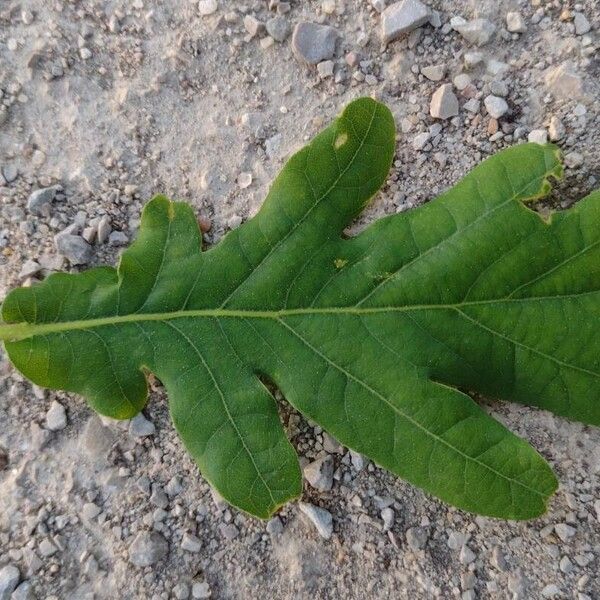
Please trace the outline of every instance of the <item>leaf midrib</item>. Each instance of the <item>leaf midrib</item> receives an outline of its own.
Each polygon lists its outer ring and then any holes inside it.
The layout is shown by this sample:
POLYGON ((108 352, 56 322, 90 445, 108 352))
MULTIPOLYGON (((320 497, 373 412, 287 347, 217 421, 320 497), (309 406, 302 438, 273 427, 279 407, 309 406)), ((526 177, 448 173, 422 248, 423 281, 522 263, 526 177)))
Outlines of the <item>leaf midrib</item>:
POLYGON ((164 321, 188 318, 244 318, 277 320, 289 316, 334 315, 358 315, 435 310, 459 310, 464 307, 500 304, 510 304, 541 301, 557 301, 597 294, 600 290, 592 290, 582 293, 548 296, 533 296, 522 298, 499 298, 442 304, 419 304, 381 307, 363 307, 353 306, 296 308, 273 310, 263 310, 212 308, 182 310, 158 313, 135 313, 68 321, 59 321, 39 323, 23 322, 0 324, 0 340, 13 342, 38 335, 88 329, 104 326, 153 321, 164 321))

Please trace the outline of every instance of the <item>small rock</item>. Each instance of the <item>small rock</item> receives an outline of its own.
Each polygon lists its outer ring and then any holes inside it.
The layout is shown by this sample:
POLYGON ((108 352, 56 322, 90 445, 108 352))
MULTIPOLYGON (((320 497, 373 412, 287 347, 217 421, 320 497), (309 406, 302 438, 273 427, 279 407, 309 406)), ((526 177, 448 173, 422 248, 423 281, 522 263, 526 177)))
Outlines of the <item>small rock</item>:
POLYGON ((528 29, 522 16, 519 12, 507 12, 506 18, 507 30, 512 33, 523 33, 528 29))
MULTIPOLYGON (((36 600, 36 599, 31 583, 27 581, 24 581, 16 588, 10 597, 10 600, 36 600)), ((2 597, 0 593, 0 600, 2 597)))
POLYGON ((129 241, 128 237, 124 232, 120 231, 112 231, 108 237, 108 242, 110 246, 122 246, 127 245, 128 241, 129 241))
POLYGON ((184 582, 180 582, 173 587, 173 594, 177 600, 187 600, 189 597, 190 591, 188 586, 184 582))
POLYGON ((129 560, 134 566, 141 567, 149 566, 159 561, 167 555, 168 551, 168 544, 164 537, 159 533, 155 531, 143 531, 138 534, 129 545, 129 560))
POLYGON ((217 11, 218 7, 217 0, 200 0, 198 4, 198 8, 201 16, 208 16, 213 14, 217 11))
POLYGON ((407 542, 410 548, 415 551, 420 550, 424 548, 427 542, 428 537, 426 529, 419 527, 410 527, 406 532, 406 536, 407 542))
POLYGON ((428 22, 431 16, 431 12, 428 7, 418 0, 403 0, 386 7, 382 14, 382 41, 387 44, 397 39, 403 35, 412 31, 428 22))
POLYGON ((452 550, 459 550, 465 545, 468 540, 469 536, 460 532, 455 531, 451 531, 448 536, 447 543, 448 547, 452 550))
POLYGON ((528 135, 528 141, 534 143, 543 144, 547 143, 548 139, 548 132, 544 129, 536 129, 531 131, 528 135))
POLYGON ((484 104, 488 113, 492 118, 499 119, 507 113, 509 109, 507 102, 503 98, 496 96, 492 95, 488 95, 484 100, 484 104))
POLYGON ((480 18, 471 21, 460 23, 456 23, 452 26, 458 33, 470 43, 477 46, 482 46, 488 43, 491 39, 495 31, 495 26, 489 20, 480 18))
POLYGON ((321 536, 322 537, 327 540, 331 538, 333 530, 333 522, 332 515, 325 509, 303 502, 298 503, 299 508, 308 518, 313 524, 321 536))
POLYGON ((52 431, 58 431, 64 429, 67 425, 67 417, 65 409, 63 405, 56 401, 53 401, 50 408, 46 413, 45 422, 46 428, 52 431))
POLYGON ((334 72, 334 63, 331 59, 326 61, 323 61, 317 64, 317 69, 318 73, 321 78, 328 78, 333 76, 334 72))
POLYGON ((300 22, 295 26, 292 38, 292 50, 297 59, 309 65, 315 65, 322 61, 331 59, 334 56, 336 43, 339 37, 339 31, 332 27, 310 22, 300 22))
POLYGON ((505 572, 509 570, 509 567, 501 548, 495 545, 492 551, 491 564, 497 569, 502 572, 505 572))
POLYGON ((202 545, 201 540, 195 536, 187 533, 183 536, 181 545, 182 549, 188 552, 193 553, 197 553, 201 551, 202 545))
POLYGON ((24 280, 37 274, 42 270, 42 266, 36 261, 31 259, 24 262, 18 276, 20 280, 24 280))
POLYGON ((39 543, 38 547, 39 551, 42 556, 47 558, 55 554, 58 550, 56 546, 47 538, 45 538, 39 543))
POLYGON ((252 183, 253 179, 252 173, 248 172, 241 172, 237 177, 237 183, 240 189, 245 189, 249 187, 252 183))
POLYGON ((430 104, 430 114, 433 118, 446 119, 458 115, 459 107, 458 100, 455 94, 453 93, 451 84, 444 84, 436 90, 432 96, 430 104))
POLYGON ((561 560, 560 559, 559 567, 562 572, 566 574, 568 574, 572 572, 574 567, 572 561, 570 560, 568 556, 563 556, 561 560))
POLYGON ((18 568, 12 565, 6 565, 0 569, 0 600, 9 600, 19 581, 20 577, 20 573, 18 568))
POLYGON ((440 81, 444 77, 446 70, 446 66, 443 64, 439 64, 437 65, 432 65, 421 68, 421 73, 428 79, 432 81, 440 81))
POLYGON ((587 33, 591 30, 591 26, 588 20, 583 13, 574 13, 574 21, 575 31, 576 35, 583 35, 587 33))
POLYGON ((36 190, 30 194, 27 203, 27 208, 32 214, 39 215, 47 215, 49 212, 49 207, 58 192, 62 190, 61 186, 58 185, 36 190))
POLYGON ((430 133, 428 132, 418 133, 412 140, 412 145, 415 150, 422 150, 428 142, 430 138, 430 133))
POLYGON ((69 261, 73 265, 85 265, 92 259, 93 255, 92 247, 80 236, 68 233, 68 230, 55 235, 54 240, 57 251, 69 261))
POLYGON ((264 24, 253 16, 251 15, 246 15, 243 20, 244 26, 246 30, 250 35, 252 37, 259 35, 265 28, 264 24))
POLYGON ((474 114, 479 112, 480 108, 480 101, 474 98, 470 98, 463 106, 463 108, 469 112, 474 113, 474 114))
POLYGON ((281 43, 288 37, 290 32, 290 28, 288 22, 286 18, 280 15, 278 15, 268 20, 266 24, 266 29, 268 34, 276 41, 281 43))
POLYGON ((567 153, 564 157, 564 161, 566 166, 573 169, 580 167, 584 161, 583 155, 581 153, 574 151, 567 153))
POLYGON ((281 519, 278 517, 274 517, 268 521, 266 527, 267 532, 272 536, 277 536, 282 533, 284 528, 281 519))
POLYGON ((88 60, 92 57, 92 53, 90 49, 86 47, 83 47, 79 49, 79 54, 83 61, 88 60))
POLYGON ((508 87, 506 83, 502 81, 494 80, 490 83, 490 90, 492 94, 496 96, 503 97, 507 96, 508 92, 508 87))
POLYGON ((570 538, 574 536, 576 532, 575 528, 565 523, 559 523, 554 526, 555 532, 558 536, 563 542, 569 542, 570 538))
POLYGON ((390 530, 393 526, 395 518, 395 514, 392 508, 386 507, 381 510, 381 517, 383 521, 383 530, 386 532, 390 530))
POLYGON ((152 492, 150 498, 150 502, 159 508, 163 509, 167 508, 169 501, 167 496, 162 487, 158 484, 154 483, 152 486, 152 492))
POLYGON ((211 597, 211 592, 209 584, 206 582, 195 582, 192 587, 192 597, 196 600, 205 600, 211 597))
POLYGON ((560 588, 554 584, 547 584, 541 591, 541 595, 545 598, 554 598, 560 596, 561 594, 560 588))
POLYGON ((456 88, 461 91, 465 89, 471 82, 471 78, 468 74, 464 73, 460 73, 453 78, 453 83, 456 88))
POLYGON ((82 509, 82 516, 84 520, 91 521, 100 514, 102 509, 94 503, 90 502, 89 503, 85 503, 82 509))
POLYGON ((5 165, 2 169, 2 174, 4 178, 7 183, 11 183, 17 179, 19 173, 17 168, 13 165, 5 165))
POLYGON ((467 565, 471 563, 475 560, 476 556, 474 552, 466 545, 463 545, 459 555, 459 559, 462 564, 467 565))
POLYGON ((324 455, 305 466, 303 470, 304 476, 311 486, 320 491, 327 491, 331 490, 333 483, 334 464, 332 456, 324 455))
POLYGON ((155 433, 155 425, 150 421, 140 412, 130 420, 129 425, 129 434, 135 437, 144 437, 152 435, 155 433))
POLYGON ((221 534, 226 540, 231 541, 239 536, 239 531, 237 527, 232 523, 227 524, 222 524, 219 528, 221 534))
POLYGON ((98 223, 96 235, 97 243, 102 244, 107 241, 112 230, 109 217, 104 215, 98 223))

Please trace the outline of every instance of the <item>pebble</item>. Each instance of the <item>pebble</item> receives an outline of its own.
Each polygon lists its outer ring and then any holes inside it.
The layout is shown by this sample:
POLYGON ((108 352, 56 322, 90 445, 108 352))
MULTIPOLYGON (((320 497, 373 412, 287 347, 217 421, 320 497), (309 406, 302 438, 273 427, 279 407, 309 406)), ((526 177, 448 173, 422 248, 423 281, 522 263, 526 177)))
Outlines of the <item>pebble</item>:
POLYGON ((416 551, 421 550, 425 547, 428 537, 427 530, 422 527, 412 527, 406 530, 406 537, 407 543, 411 549, 416 551))
POLYGON ((152 492, 150 498, 151 503, 159 508, 164 509, 168 506, 168 497, 161 486, 155 482, 152 486, 152 492))
POLYGON ((82 510, 82 516, 84 520, 91 521, 100 514, 102 510, 99 506, 92 502, 84 503, 82 510))
POLYGON ((211 590, 209 584, 206 582, 197 582, 192 585, 192 597, 197 600, 205 600, 211 597, 211 590))
POLYGON ((218 7, 217 0, 200 0, 198 4, 198 8, 201 16, 208 16, 213 14, 217 11, 218 7))
POLYGON ((386 507, 381 510, 381 517, 383 521, 383 528, 384 532, 390 531, 393 526, 395 519, 395 514, 392 508, 386 507))
POLYGON ((499 119, 507 113, 509 109, 507 102, 502 98, 498 96, 492 95, 488 95, 484 100, 484 104, 488 113, 492 118, 499 119))
POLYGON ((112 231, 108 237, 108 242, 110 246, 123 246, 128 244, 129 240, 128 236, 124 232, 120 231, 112 231))
POLYGON ((587 33, 591 30, 591 26, 588 20, 583 13, 574 13, 574 21, 575 31, 576 35, 583 35, 587 33))
POLYGON ((466 544, 462 546, 459 555, 459 559, 462 564, 467 565, 473 562, 476 557, 476 555, 466 544))
POLYGON ((331 59, 326 61, 323 61, 317 64, 317 69, 318 73, 321 78, 328 78, 333 76, 334 72, 334 63, 331 59))
POLYGON ((491 562, 492 566, 502 572, 505 572, 509 570, 509 567, 501 548, 499 546, 495 546, 492 551, 491 562))
POLYGON ((563 542, 569 542, 570 538, 574 536, 576 532, 575 528, 565 523, 559 523, 554 526, 555 532, 558 536, 563 542))
POLYGON ((333 531, 333 521, 331 513, 325 509, 303 502, 299 502, 298 505, 301 512, 305 514, 315 527, 321 537, 327 540, 331 538, 333 531))
POLYGON ((18 275, 19 279, 23 280, 33 276, 37 274, 42 270, 42 266, 36 261, 31 259, 24 262, 22 267, 18 275))
POLYGON ((508 86, 504 81, 494 80, 490 84, 490 90, 493 95, 497 96, 504 97, 508 95, 508 86))
POLYGON ((310 22, 300 22, 295 26, 292 38, 292 50, 297 59, 309 65, 316 65, 322 61, 332 59, 335 53, 336 43, 339 37, 339 31, 333 27, 310 22))
POLYGON ((465 89, 471 82, 471 78, 468 74, 464 73, 460 73, 453 78, 453 83, 456 88, 461 91, 465 89))
POLYGON ((559 567, 562 572, 566 574, 572 572, 574 567, 572 562, 569 558, 568 556, 563 556, 561 560, 560 559, 559 567))
POLYGON ((150 421, 140 412, 130 420, 129 425, 129 434, 133 436, 138 438, 153 435, 155 432, 155 425, 150 421))
POLYGON ((453 25, 453 28, 465 39, 470 43, 477 46, 482 46, 488 43, 491 39, 495 31, 495 25, 486 19, 479 18, 466 22, 458 22, 453 25))
POLYGON ((507 12, 506 18, 507 30, 512 33, 523 33, 527 31, 527 27, 524 20, 522 16, 519 12, 507 12))
POLYGON ((6 565, 0 569, 0 600, 9 600, 19 581, 20 577, 20 573, 18 568, 12 565, 6 565))
POLYGON ((39 551, 42 556, 47 558, 55 554, 58 550, 56 546, 47 538, 43 538, 37 547, 39 551))
POLYGON ((547 143, 548 139, 548 132, 544 129, 536 129, 531 131, 528 135, 528 141, 539 144, 543 144, 547 143))
POLYGON ((159 533, 155 531, 144 531, 137 534, 129 546, 129 560, 134 566, 141 567, 146 567, 154 564, 166 556, 168 552, 168 544, 165 538, 159 533))
POLYGON ((96 235, 97 243, 102 244, 107 241, 112 230, 109 217, 104 215, 98 223, 96 235))
POLYGON ((221 534, 226 540, 231 541, 239 536, 239 530, 234 524, 230 523, 228 524, 223 524, 219 526, 219 531, 220 529, 221 534))
POLYGON ((435 65, 426 66, 421 68, 421 73, 428 79, 432 81, 440 81, 444 77, 446 70, 446 66, 443 64, 439 64, 435 65))
POLYGON ((19 173, 17 168, 13 165, 6 165, 2 167, 2 174, 6 182, 10 183, 14 182, 17 178, 19 173))
POLYGON ((46 428, 52 431, 58 431, 64 429, 67 425, 67 417, 65 409, 63 405, 56 401, 53 401, 45 417, 45 424, 46 428))
POLYGON ((251 37, 254 37, 259 34, 265 29, 265 25, 260 21, 251 15, 246 15, 243 20, 244 27, 251 37))
POLYGON ((561 594, 560 588, 554 584, 547 584, 541 591, 541 595, 545 598, 554 598, 560 596, 561 594))
POLYGON ((430 138, 430 133, 428 132, 418 133, 412 140, 412 145, 415 150, 422 150, 428 142, 430 138))
POLYGON ((328 455, 324 455, 305 466, 303 470, 304 476, 311 486, 320 491, 328 491, 332 489, 333 481, 334 467, 333 458, 328 455))
POLYGON ((268 521, 266 527, 267 532, 272 536, 277 536, 282 533, 284 528, 281 519, 278 517, 274 517, 268 521))
POLYGON ((431 12, 428 7, 418 0, 403 0, 386 7, 382 14, 382 39, 385 44, 389 43, 423 25, 428 22, 431 16, 431 12))
POLYGON ((470 98, 463 106, 463 108, 467 111, 475 114, 479 112, 480 108, 480 101, 474 98, 470 98))
POLYGON ((189 598, 190 590, 187 584, 180 582, 173 587, 173 591, 174 597, 178 600, 186 600, 189 598))
POLYGON ((197 553, 201 551, 202 545, 201 540, 195 536, 187 533, 183 536, 181 545, 182 549, 188 552, 193 553, 197 553))
POLYGON ((430 104, 430 114, 433 118, 446 119, 458 115, 459 107, 458 100, 452 89, 452 84, 444 84, 436 90, 432 96, 430 104))
POLYGON ((86 47, 83 47, 79 49, 79 53, 82 60, 88 60, 92 57, 92 53, 90 49, 86 47))
POLYGON ((452 550, 459 550, 465 545, 468 540, 469 536, 460 532, 455 531, 451 531, 448 535, 447 543, 448 547, 452 550))
POLYGON ((54 237, 55 246, 59 254, 65 257, 73 265, 85 265, 92 259, 93 255, 92 247, 81 237, 65 231, 58 234, 54 237))
MULTIPOLYGON (((31 583, 27 581, 24 581, 16 588, 10 597, 10 600, 36 600, 31 583)), ((0 593, 0 600, 2 597, 0 593)))
POLYGON ((47 216, 49 213, 49 208, 57 193, 62 190, 61 186, 54 186, 38 189, 32 192, 29 197, 27 203, 27 208, 32 214, 39 215, 43 215, 47 216))
POLYGON ((583 156, 581 153, 574 151, 567 153, 564 157, 564 161, 566 166, 570 168, 575 168, 579 167, 583 164, 584 160, 583 156))
POLYGON ((281 43, 286 40, 290 32, 290 28, 288 22, 286 18, 280 15, 278 15, 268 20, 266 24, 266 29, 268 34, 276 41, 281 43))
POLYGON ((252 173, 248 172, 241 172, 237 177, 237 183, 240 189, 245 189, 249 187, 252 183, 253 177, 252 173))

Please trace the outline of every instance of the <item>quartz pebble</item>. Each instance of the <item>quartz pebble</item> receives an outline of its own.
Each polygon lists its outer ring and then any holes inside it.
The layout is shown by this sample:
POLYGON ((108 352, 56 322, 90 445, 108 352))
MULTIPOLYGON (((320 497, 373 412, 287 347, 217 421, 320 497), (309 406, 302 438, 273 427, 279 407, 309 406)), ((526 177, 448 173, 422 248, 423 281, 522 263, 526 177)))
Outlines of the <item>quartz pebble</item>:
POLYGON ((512 33, 523 33, 528 29, 522 16, 519 12, 507 12, 506 18, 507 30, 512 33))
POLYGON ((140 567, 144 567, 152 565, 159 561, 167 555, 168 551, 168 544, 164 537, 159 533, 155 531, 150 532, 144 531, 136 535, 129 546, 129 561, 135 566, 140 567))
POLYGON ((292 38, 292 50, 297 59, 309 65, 315 65, 325 60, 331 59, 334 55, 337 41, 339 37, 339 32, 333 27, 310 22, 300 22, 295 26, 292 38))
POLYGON ((202 16, 208 16, 213 14, 217 11, 218 7, 217 0, 199 0, 198 7, 199 11, 202 16))
POLYGON ((211 597, 211 590, 209 584, 206 582, 197 582, 192 585, 192 597, 196 600, 205 600, 211 597))
POLYGON ((452 117, 458 115, 459 107, 458 100, 452 89, 452 84, 444 84, 436 90, 432 96, 430 104, 430 114, 433 118, 444 119, 444 120, 452 117))
POLYGON ((424 24, 431 18, 431 12, 428 7, 418 0, 402 0, 386 7, 382 14, 382 39, 384 43, 389 43, 410 32, 424 24))
POLYGON ((548 139, 548 132, 544 129, 536 129, 531 131, 528 135, 528 141, 539 144, 543 144, 547 143, 548 139))

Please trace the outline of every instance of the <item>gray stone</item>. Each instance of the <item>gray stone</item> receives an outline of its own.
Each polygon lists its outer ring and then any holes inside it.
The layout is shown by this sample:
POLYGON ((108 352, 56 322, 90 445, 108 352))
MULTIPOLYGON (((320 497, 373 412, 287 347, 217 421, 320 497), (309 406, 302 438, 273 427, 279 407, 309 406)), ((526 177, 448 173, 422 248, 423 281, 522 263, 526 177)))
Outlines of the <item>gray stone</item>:
POLYGON ((168 552, 168 544, 164 537, 159 533, 155 531, 143 531, 138 534, 129 545, 129 561, 134 565, 138 567, 145 567, 156 563, 166 556, 168 552))
POLYGON ((178 600, 186 600, 189 598, 190 590, 187 584, 180 582, 173 587, 173 591, 174 597, 178 600))
POLYGON ((464 73, 460 73, 453 78, 453 83, 456 88, 461 91, 465 89, 471 82, 471 78, 468 74, 464 73))
POLYGON ((382 14, 382 39, 385 44, 389 43, 427 23, 431 16, 431 12, 428 7, 418 0, 402 0, 387 7, 382 14))
POLYGON ((492 549, 491 563, 493 567, 502 572, 505 572, 509 570, 509 566, 503 553, 501 548, 498 546, 494 546, 493 551, 492 549))
POLYGON ((425 546, 427 542, 428 536, 426 529, 419 527, 410 527, 406 532, 406 536, 407 542, 410 548, 415 551, 422 550, 425 546))
POLYGON ((221 534, 226 540, 231 541, 239 536, 239 529, 232 523, 227 524, 223 524, 219 526, 219 531, 220 529, 221 534))
POLYGON ((92 247, 81 237, 67 232, 62 232, 53 237, 57 251, 69 261, 73 265, 85 265, 92 259, 93 255, 92 247))
POLYGON ((56 546, 47 538, 41 540, 38 546, 39 551, 42 556, 47 558, 55 554, 58 550, 56 546))
POLYGON ((90 521, 97 517, 101 513, 102 509, 99 506, 92 502, 84 504, 82 511, 82 516, 84 520, 90 521))
POLYGON ((158 484, 154 483, 152 486, 152 491, 150 499, 150 502, 159 508, 164 509, 168 506, 168 498, 162 487, 158 484))
POLYGON ((439 64, 437 65, 432 65, 421 68, 421 73, 428 79, 432 81, 440 81, 444 77, 446 70, 446 66, 443 64, 439 64))
POLYGON ((480 108, 480 101, 474 98, 470 98, 463 106, 463 108, 469 112, 474 113, 474 114, 479 112, 480 108))
POLYGON ((583 35, 587 33, 591 30, 591 26, 588 20, 583 13, 574 13, 574 19, 575 33, 578 35, 583 35))
POLYGON ((507 12, 506 18, 507 30, 512 33, 523 33, 528 29, 522 16, 519 12, 507 12))
POLYGON ((4 178, 7 183, 11 183, 16 180, 19 174, 18 170, 15 165, 9 164, 2 167, 2 174, 4 178))
POLYGON ((389 531, 393 526, 395 518, 395 513, 391 507, 386 507, 381 510, 381 517, 383 521, 383 531, 389 531))
POLYGON ((20 573, 18 568, 12 565, 6 565, 0 569, 0 600, 9 600, 19 581, 20 577, 20 573))
POLYGON ((129 241, 128 236, 124 232, 120 231, 112 231, 108 237, 108 241, 109 245, 114 246, 122 246, 126 245, 129 241))
POLYGON ((339 31, 332 27, 309 22, 300 22, 295 26, 292 38, 292 50, 297 59, 309 65, 315 65, 322 61, 330 59, 334 57, 336 43, 339 37, 339 31))
POLYGON ((488 43, 491 39, 495 31, 495 26, 489 20, 480 18, 470 21, 461 23, 459 22, 454 24, 453 28, 465 39, 470 43, 477 46, 482 46, 488 43))
POLYGON ((436 90, 432 96, 430 104, 430 114, 433 118, 446 119, 458 115, 459 107, 458 100, 455 94, 453 93, 451 84, 444 84, 436 90))
POLYGON ((574 536, 576 532, 575 528, 565 523, 559 523, 554 526, 555 532, 558 536, 563 542, 569 542, 570 538, 574 536))
POLYGON ((299 502, 298 505, 303 514, 305 514, 317 530, 320 536, 327 540, 331 538, 333 531, 333 521, 331 513, 325 509, 303 502, 299 502))
POLYGON ((327 491, 331 490, 333 483, 334 464, 332 456, 324 455, 305 466, 303 470, 304 476, 311 486, 320 491, 327 491))
POLYGON ((412 145, 415 150, 422 150, 426 145, 430 138, 430 132, 423 132, 418 134, 414 137, 412 141, 412 145))
POLYGON ((195 536, 187 533, 183 535, 181 547, 184 550, 191 553, 197 553, 201 551, 202 545, 201 540, 195 536))
POLYGON ((32 585, 28 581, 24 581, 17 587, 10 597, 10 600, 35 600, 35 595, 33 591, 32 585))
POLYGON ((561 594, 560 588, 554 584, 547 584, 541 591, 541 595, 545 598, 552 598, 559 597, 561 594))
POLYGON ((484 100, 484 104, 488 113, 491 117, 496 119, 500 118, 506 114, 509 109, 508 105, 504 99, 500 97, 493 95, 488 95, 484 100))
POLYGON ((494 80, 490 84, 490 90, 492 94, 496 96, 503 97, 507 96, 508 92, 508 86, 504 81, 494 80))
POLYGON ((105 214, 100 220, 97 227, 96 239, 99 244, 103 244, 107 241, 112 230, 109 217, 105 214))
POLYGON ((155 425, 150 421, 140 412, 130 420, 129 427, 129 434, 135 437, 144 437, 152 435, 155 433, 155 425))
POLYGON ((18 276, 20 280, 23 280, 33 276, 40 272, 42 270, 42 266, 36 261, 30 259, 24 262, 18 276))
POLYGON ((246 15, 243 20, 244 26, 247 32, 253 37, 262 33, 266 26, 262 22, 251 15, 246 15))
POLYGON ((286 40, 289 35, 290 31, 290 27, 286 18, 280 15, 278 15, 268 20, 266 24, 266 28, 267 32, 274 40, 278 42, 282 42, 286 40))
POLYGON ((64 429, 67 425, 67 417, 65 409, 63 405, 56 401, 53 401, 50 408, 46 413, 45 422, 46 428, 52 431, 58 431, 64 429))
POLYGON ((459 559, 462 564, 467 565, 471 563, 475 560, 476 556, 474 552, 466 545, 463 545, 460 551, 459 555, 459 559))
POLYGON ((266 529, 270 536, 277 536, 282 533, 284 528, 281 519, 278 517, 274 517, 267 522, 266 529))
POLYGON ((211 590, 209 584, 206 582, 195 582, 192 587, 192 597, 197 600, 205 600, 211 597, 211 590))
POLYGON ((27 203, 27 208, 32 214, 39 215, 47 215, 49 212, 49 208, 57 193, 62 190, 61 186, 57 185, 39 189, 32 192, 29 197, 27 203))

